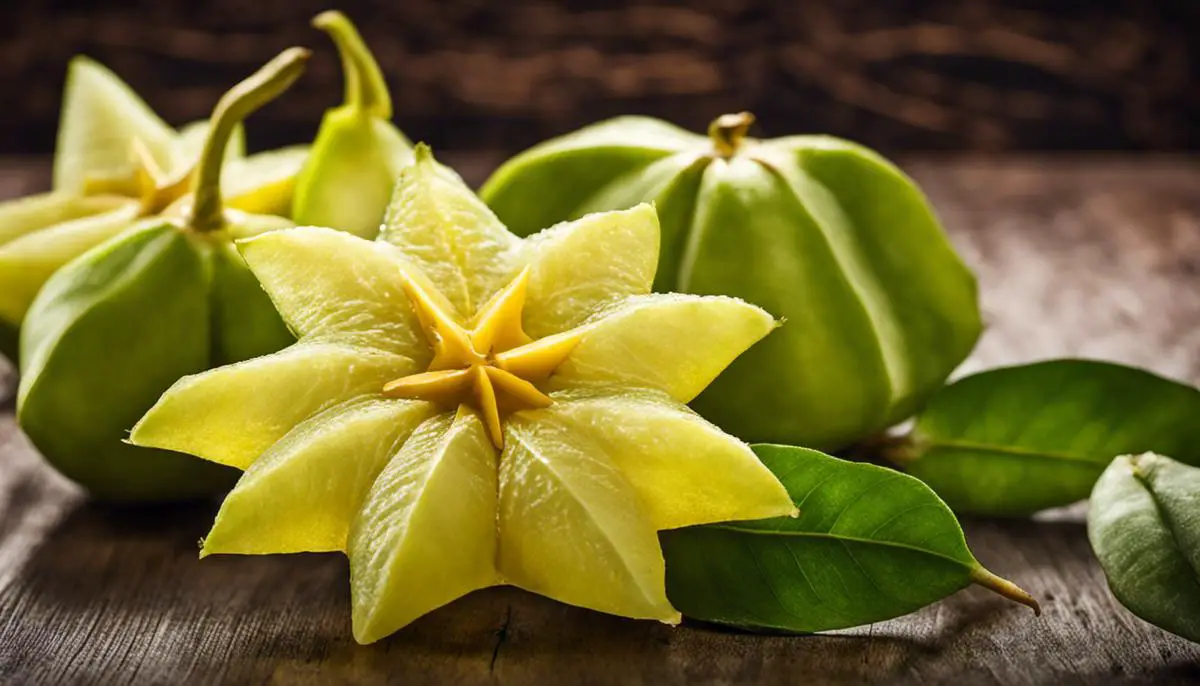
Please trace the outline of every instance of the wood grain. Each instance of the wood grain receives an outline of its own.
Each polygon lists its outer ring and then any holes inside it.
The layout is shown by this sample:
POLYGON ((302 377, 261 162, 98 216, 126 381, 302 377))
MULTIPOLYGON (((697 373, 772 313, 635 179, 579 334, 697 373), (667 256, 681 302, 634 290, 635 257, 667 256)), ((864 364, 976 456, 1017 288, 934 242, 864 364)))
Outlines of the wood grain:
MULTIPOLYGON (((1032 521, 966 521, 967 536, 980 561, 1038 595, 1046 611, 1041 618, 980 590, 968 590, 910 616, 833 635, 804 637, 758 636, 691 624, 676 628, 615 618, 561 605, 510 588, 481 591, 438 611, 379 644, 362 648, 350 639, 347 565, 335 555, 197 558, 196 539, 205 532, 217 505, 210 503, 154 509, 111 509, 89 503, 74 487, 48 469, 16 429, 9 409, 0 414, 0 683, 643 683, 992 683, 996 684, 1195 683, 1200 677, 1200 648, 1142 623, 1113 601, 1087 545, 1082 505, 1043 515, 1032 521)), ((930 193, 963 253, 979 272, 989 329, 968 369, 1059 355, 1082 355, 1135 363, 1187 381, 1200 382, 1200 170, 1194 160, 1135 158, 1023 158, 912 159, 905 165, 930 193)), ((18 193, 44 180, 44 170, 0 171, 0 196, 18 193)), ((480 179, 492 159, 456 160, 469 177, 480 179)))

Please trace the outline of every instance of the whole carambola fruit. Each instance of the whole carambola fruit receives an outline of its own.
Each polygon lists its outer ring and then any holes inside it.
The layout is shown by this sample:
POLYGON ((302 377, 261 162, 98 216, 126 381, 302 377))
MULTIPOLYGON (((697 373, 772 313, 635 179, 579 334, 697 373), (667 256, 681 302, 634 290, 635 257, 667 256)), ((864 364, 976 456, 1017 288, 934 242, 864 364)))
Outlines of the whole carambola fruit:
POLYGON ((743 113, 717 118, 705 138, 656 119, 620 117, 538 145, 504 164, 485 184, 481 194, 504 222, 520 235, 591 212, 626 208, 644 201, 655 201, 662 224, 660 267, 654 290, 737 296, 758 305, 785 321, 783 328, 744 354, 692 405, 706 417, 745 440, 796 444, 827 450, 843 447, 908 418, 968 354, 982 331, 975 279, 951 247, 926 199, 912 181, 880 155, 852 143, 827 136, 793 136, 769 140, 746 138, 753 116, 743 113))
POLYGON ((328 33, 338 47, 344 71, 345 85, 345 104, 326 112, 308 160, 297 181, 291 214, 297 224, 335 228, 366 238, 374 238, 379 231, 395 180, 401 169, 413 160, 412 144, 391 122, 392 102, 379 66, 352 23, 339 11, 327 11, 314 18, 313 25, 328 33))
POLYGON ((295 341, 268 298, 235 249, 232 241, 293 224, 282 217, 245 213, 224 207, 219 185, 225 147, 242 118, 281 93, 302 73, 309 51, 293 47, 226 94, 219 103, 192 182, 192 190, 162 216, 150 218, 76 258, 54 274, 35 298, 21 331, 21 374, 17 410, 19 423, 35 445, 58 470, 101 499, 124 501, 176 500, 223 491, 236 480, 236 472, 178 453, 138 448, 123 442, 135 422, 179 377, 276 351, 295 341))

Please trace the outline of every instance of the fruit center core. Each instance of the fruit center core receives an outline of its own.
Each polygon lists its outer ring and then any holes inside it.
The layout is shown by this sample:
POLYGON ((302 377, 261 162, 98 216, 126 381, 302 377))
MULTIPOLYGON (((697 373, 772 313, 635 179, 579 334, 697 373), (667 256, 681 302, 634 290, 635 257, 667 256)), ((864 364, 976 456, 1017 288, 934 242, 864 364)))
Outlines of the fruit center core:
POLYGON ((140 203, 140 216, 145 217, 158 214, 191 191, 194 169, 172 177, 160 168, 141 139, 134 139, 132 152, 133 162, 130 171, 112 175, 89 177, 85 182, 84 195, 117 195, 138 199, 140 203))
POLYGON ((521 322, 529 276, 527 268, 487 303, 474 318, 474 327, 468 328, 451 315, 452 307, 437 293, 404 274, 403 287, 411 302, 420 325, 434 352, 427 371, 399 378, 385 385, 383 391, 387 397, 421 399, 451 408, 464 405, 475 411, 482 419, 490 439, 498 450, 504 446, 502 417, 515 411, 549 406, 553 400, 534 385, 545 381, 573 350, 579 339, 579 334, 568 332, 533 341, 524 331, 521 322))

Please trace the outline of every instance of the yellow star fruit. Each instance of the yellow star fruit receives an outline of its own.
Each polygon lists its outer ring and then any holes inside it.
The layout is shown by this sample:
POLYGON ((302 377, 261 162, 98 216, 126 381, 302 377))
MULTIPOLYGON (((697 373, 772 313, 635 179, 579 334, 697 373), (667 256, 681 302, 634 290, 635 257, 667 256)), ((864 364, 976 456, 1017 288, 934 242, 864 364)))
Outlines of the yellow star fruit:
MULTIPOLYGON (((124 82, 103 66, 83 56, 72 59, 67 76, 53 168, 53 191, 0 203, 0 327, 18 328, 35 296, 52 274, 79 255, 128 229, 139 219, 161 215, 189 193, 201 149, 208 137, 209 122, 200 120, 177 131, 161 120, 124 82)), ((227 163, 220 189, 229 207, 253 214, 286 214, 290 209, 294 182, 309 152, 305 145, 245 156, 240 125, 226 148, 227 163)))
POLYGON ((656 531, 676 527, 795 514, 789 494, 745 445, 696 415, 686 405, 735 358, 777 326, 770 314, 738 299, 651 293, 659 242, 658 217, 651 205, 587 216, 522 240, 512 235, 452 171, 438 164, 425 146, 417 146, 415 163, 401 174, 381 235, 373 242, 330 229, 307 227, 274 231, 240 242, 241 253, 300 340, 279 353, 184 378, 165 394, 132 431, 133 443, 184 452, 246 470, 217 515, 201 553, 345 552, 350 559, 354 634, 359 642, 371 643, 473 590, 506 583, 578 606, 624 616, 676 623, 680 616, 666 597, 664 563, 656 531))

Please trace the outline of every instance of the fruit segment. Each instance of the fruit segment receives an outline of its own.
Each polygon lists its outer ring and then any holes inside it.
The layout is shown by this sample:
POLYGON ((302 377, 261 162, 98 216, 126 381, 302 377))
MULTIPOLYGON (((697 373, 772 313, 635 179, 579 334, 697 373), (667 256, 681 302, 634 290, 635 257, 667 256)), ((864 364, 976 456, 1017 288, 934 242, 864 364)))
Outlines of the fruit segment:
POLYGON ((330 343, 303 342, 277 353, 181 379, 172 386, 134 428, 130 438, 135 444, 189 453, 214 462, 244 469, 301 421, 326 408, 361 395, 378 393, 386 382, 413 370, 411 360, 394 354, 330 343))
POLYGON ((31 232, 47 226, 104 212, 114 209, 127 200, 114 198, 88 198, 80 197, 68 192, 55 191, 0 202, 0 246, 31 232))
POLYGON ((131 148, 135 139, 141 142, 159 167, 169 168, 175 151, 177 133, 164 123, 130 88, 105 67, 85 57, 77 57, 72 60, 68 71, 54 164, 53 185, 55 190, 81 191, 89 175, 129 167, 131 148))
POLYGON ((350 554, 354 637, 361 643, 372 643, 427 613, 470 592, 500 582, 495 572, 497 475, 496 454, 478 417, 468 410, 456 414, 443 414, 426 421, 387 465, 373 486, 351 533, 350 554))
POLYGON ((638 389, 568 390, 552 394, 552 406, 522 415, 538 421, 558 424, 573 435, 587 436, 610 459, 636 491, 654 527, 660 530, 717 522, 759 519, 797 514, 788 492, 745 444, 728 435, 664 393, 638 389))
POLYGON ((665 597, 664 564, 655 529, 636 493, 600 448, 586 437, 520 412, 509 419, 506 430, 506 445, 500 463, 499 570, 506 582, 564 602, 617 615, 677 623, 681 617, 665 597))
POLYGON ((43 230, 29 233, 0 246, 0 319, 13 322, 20 322, 46 280, 65 264, 89 249, 128 228, 138 213, 137 203, 129 202, 107 212, 61 222, 43 230))
POLYGON ((590 215, 576 221, 557 225, 530 238, 524 248, 530 274, 523 324, 528 335, 538 338, 562 332, 579 325, 595 310, 625 296, 650 293, 658 258, 659 227, 657 214, 651 205, 643 204, 630 210, 590 215))
POLYGON ((778 326, 774 319, 762 309, 735 298, 670 294, 630 297, 590 324, 575 349, 550 380, 551 389, 610 385, 660 389, 683 403, 690 401, 739 355, 778 326))
POLYGON ((343 232, 320 228, 304 227, 293 230, 269 233, 238 243, 241 253, 293 331, 307 340, 335 341, 392 352, 411 358, 418 366, 427 364, 431 354, 404 289, 405 277, 429 283, 398 250, 388 244, 364 241, 343 232))
POLYGON ((290 212, 296 178, 309 155, 309 149, 303 145, 268 151, 228 162, 222 180, 222 192, 229 207, 250 213, 285 216, 290 212))
POLYGON ((415 162, 402 172, 386 215, 380 238, 398 247, 424 271, 461 317, 470 319, 512 276, 519 239, 511 235, 481 200, 475 196, 454 172, 436 162, 427 146, 418 145, 415 150, 415 162))
POLYGON ((212 529, 204 541, 202 556, 215 553, 265 554, 271 553, 345 551, 350 528, 371 484, 421 422, 436 414, 432 404, 414 401, 368 399, 341 404, 303 421, 253 463, 224 501, 212 529))
POLYGON ((665 595, 665 568, 657 533, 660 528, 792 514, 795 509, 783 488, 744 445, 691 413, 681 402, 695 395, 739 354, 777 326, 769 313, 738 300, 718 297, 650 295, 659 227, 652 206, 593 216, 556 227, 525 244, 505 230, 458 179, 420 148, 417 163, 401 179, 383 236, 374 242, 320 227, 284 229, 239 242, 243 256, 301 341, 282 353, 182 380, 134 430, 133 442, 188 452, 249 470, 227 501, 206 544, 206 552, 285 552, 341 549, 351 512, 356 512, 348 537, 355 638, 368 644, 474 589, 506 582, 568 603, 624 616, 678 623, 680 616, 665 595))

